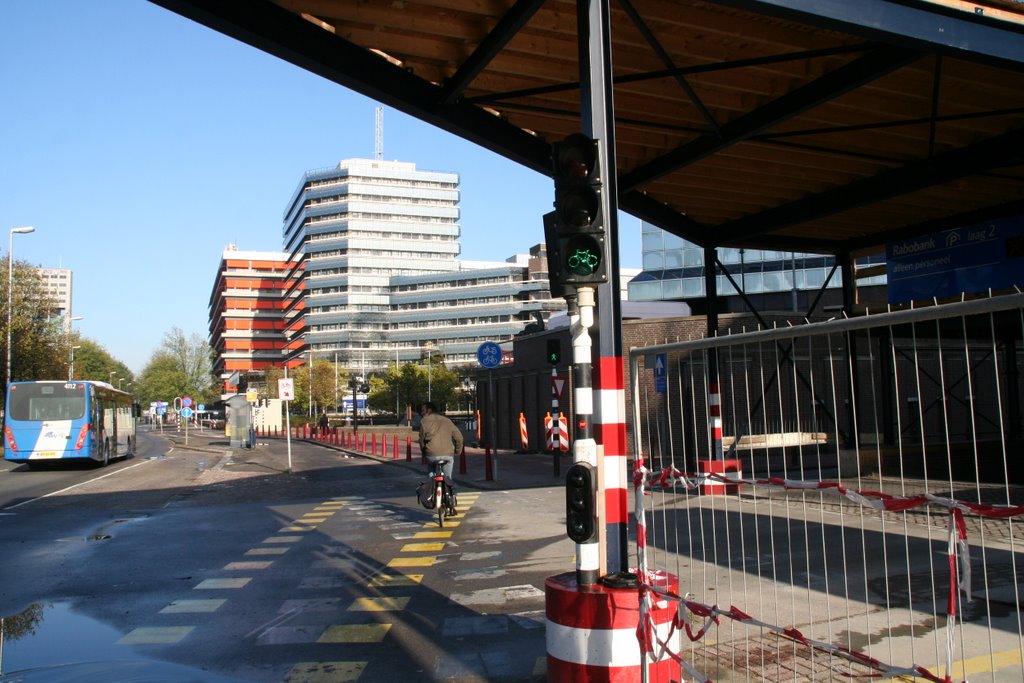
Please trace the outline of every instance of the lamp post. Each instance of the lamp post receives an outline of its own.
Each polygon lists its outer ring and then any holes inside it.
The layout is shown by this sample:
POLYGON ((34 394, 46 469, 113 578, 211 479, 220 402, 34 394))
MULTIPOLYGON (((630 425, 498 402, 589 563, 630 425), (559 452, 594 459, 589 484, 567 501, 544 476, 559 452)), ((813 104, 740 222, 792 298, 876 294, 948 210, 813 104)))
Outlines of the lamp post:
POLYGON ((68 381, 70 382, 73 380, 74 350, 81 347, 80 346, 72 345, 72 325, 74 321, 78 321, 83 319, 83 316, 71 316, 69 312, 67 326, 68 341, 70 350, 68 381))
POLYGON ((73 381, 74 377, 74 351, 82 347, 79 345, 71 345, 70 350, 69 377, 68 380, 69 382, 73 381))
POLYGON ((114 380, 114 376, 117 374, 116 371, 110 371, 109 374, 109 378, 108 383, 112 385, 112 383, 114 380))
POLYGON ((10 384, 11 376, 11 359, 12 355, 11 344, 12 309, 13 301, 13 242, 14 234, 25 234, 34 232, 35 228, 30 226, 10 228, 8 260, 9 261, 8 278, 7 327, 7 352, 5 389, 10 384))

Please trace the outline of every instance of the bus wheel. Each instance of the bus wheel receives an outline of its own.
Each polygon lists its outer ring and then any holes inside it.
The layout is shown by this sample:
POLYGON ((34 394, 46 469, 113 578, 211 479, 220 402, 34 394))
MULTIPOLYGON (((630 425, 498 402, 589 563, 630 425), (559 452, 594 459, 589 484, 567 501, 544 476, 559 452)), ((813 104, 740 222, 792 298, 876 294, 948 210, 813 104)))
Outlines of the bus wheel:
POLYGON ((102 466, 105 467, 109 465, 110 457, 110 447, 109 440, 104 442, 102 466))

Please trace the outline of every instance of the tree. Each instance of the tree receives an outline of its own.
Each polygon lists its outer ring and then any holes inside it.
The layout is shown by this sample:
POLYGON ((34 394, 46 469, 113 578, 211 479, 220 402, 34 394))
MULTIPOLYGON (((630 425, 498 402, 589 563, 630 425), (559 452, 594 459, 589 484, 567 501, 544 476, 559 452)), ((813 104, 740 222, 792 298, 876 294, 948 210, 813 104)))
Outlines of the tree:
POLYGON ((189 339, 180 328, 174 327, 164 335, 161 347, 155 352, 138 378, 138 396, 143 406, 159 400, 170 402, 177 397, 191 396, 197 403, 211 403, 219 398, 219 392, 212 371, 212 351, 204 337, 194 333, 189 339))
MULTIPOLYGON (((69 359, 70 339, 63 331, 64 318, 54 315, 56 309, 55 302, 46 291, 36 268, 25 262, 20 261, 13 263, 10 313, 11 365, 11 381, 66 379, 69 359)), ((5 277, 1 289, 3 298, 4 354, 0 360, 6 377, 7 303, 8 295, 7 282, 5 277)))
POLYGON ((428 398, 443 411, 451 401, 460 384, 459 375, 445 366, 443 353, 433 353, 426 364, 408 363, 399 365, 391 364, 386 372, 370 379, 371 392, 369 398, 371 410, 392 411, 398 404, 400 412, 408 405, 413 405, 415 409, 428 398))
MULTIPOLYGON (((117 378, 130 382, 134 391, 136 379, 133 374, 125 364, 112 356, 95 341, 86 338, 72 337, 72 344, 78 347, 74 352, 74 379, 89 380, 112 382, 115 387, 118 385, 117 378)), ((70 348, 68 356, 70 362, 70 348)))

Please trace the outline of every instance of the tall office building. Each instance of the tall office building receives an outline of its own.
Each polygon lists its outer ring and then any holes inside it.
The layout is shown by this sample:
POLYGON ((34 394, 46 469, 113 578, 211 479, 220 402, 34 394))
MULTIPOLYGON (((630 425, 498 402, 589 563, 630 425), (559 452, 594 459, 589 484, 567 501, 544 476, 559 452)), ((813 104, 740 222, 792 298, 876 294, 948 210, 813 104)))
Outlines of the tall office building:
POLYGON ((72 270, 60 268, 36 268, 41 280, 42 286, 53 307, 46 314, 51 319, 63 318, 62 325, 66 332, 70 333, 71 327, 73 289, 72 284, 72 270))
POLYGON ((305 262, 304 329, 293 327, 288 349, 294 360, 303 354, 337 354, 339 362, 354 370, 362 369, 365 358, 394 357, 395 345, 387 340, 390 301, 389 280, 392 276, 454 271, 459 250, 459 177, 453 173, 417 170, 414 163, 350 158, 331 168, 307 172, 290 200, 283 223, 283 249, 294 261, 302 253, 305 262))

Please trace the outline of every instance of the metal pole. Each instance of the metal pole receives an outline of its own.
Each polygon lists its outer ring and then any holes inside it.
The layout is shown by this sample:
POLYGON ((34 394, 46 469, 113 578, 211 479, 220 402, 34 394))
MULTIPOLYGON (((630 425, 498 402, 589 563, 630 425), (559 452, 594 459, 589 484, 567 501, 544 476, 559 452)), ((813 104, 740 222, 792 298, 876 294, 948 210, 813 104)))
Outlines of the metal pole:
POLYGON ((13 238, 14 234, 25 234, 34 232, 35 228, 31 226, 23 226, 19 227, 11 228, 9 232, 9 240, 8 263, 9 267, 8 278, 7 326, 7 351, 5 392, 11 380, 12 338, 11 330, 12 324, 13 288, 13 238))
MULTIPOLYGON (((291 472, 292 466, 292 454, 290 433, 290 401, 285 401, 286 425, 286 437, 287 453, 288 471, 291 472)), ((288 365, 286 360, 284 367, 284 377, 288 379, 288 365)))

